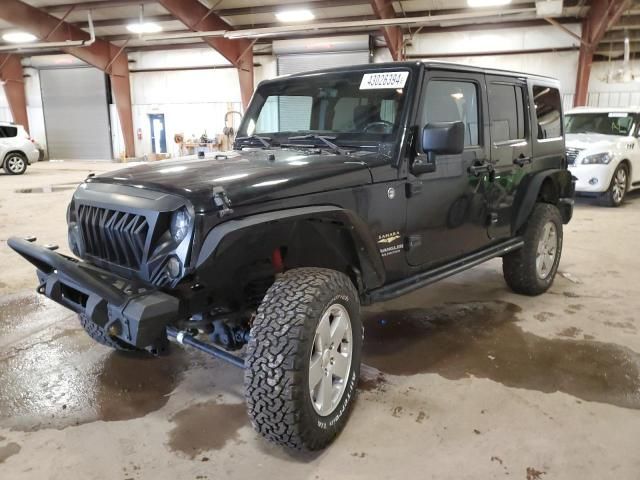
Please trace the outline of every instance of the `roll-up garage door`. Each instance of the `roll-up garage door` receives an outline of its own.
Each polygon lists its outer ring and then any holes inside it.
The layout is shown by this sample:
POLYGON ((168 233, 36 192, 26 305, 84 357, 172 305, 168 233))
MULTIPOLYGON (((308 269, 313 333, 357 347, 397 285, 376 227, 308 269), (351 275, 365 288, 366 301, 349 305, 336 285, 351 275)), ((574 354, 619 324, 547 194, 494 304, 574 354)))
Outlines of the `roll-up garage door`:
POLYGON ((309 71, 322 69, 356 65, 369 63, 369 52, 367 51, 340 52, 322 53, 309 53, 301 54, 281 55, 277 57, 278 65, 278 74, 282 75, 300 73, 309 71))
POLYGON ((47 143, 50 158, 57 159, 112 160, 106 77, 104 73, 95 68, 81 67, 82 68, 40 69, 40 78, 47 143))

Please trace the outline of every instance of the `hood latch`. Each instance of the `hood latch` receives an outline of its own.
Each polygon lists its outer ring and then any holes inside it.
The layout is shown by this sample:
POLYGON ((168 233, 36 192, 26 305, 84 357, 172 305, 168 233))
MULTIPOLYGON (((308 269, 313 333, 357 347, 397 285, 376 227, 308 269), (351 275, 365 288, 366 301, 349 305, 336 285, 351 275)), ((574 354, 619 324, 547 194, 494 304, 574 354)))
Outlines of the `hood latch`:
POLYGON ((223 187, 217 186, 213 188, 213 201, 218 210, 218 214, 220 218, 222 218, 228 215, 233 213, 233 209, 231 207, 231 202, 226 193, 223 187))

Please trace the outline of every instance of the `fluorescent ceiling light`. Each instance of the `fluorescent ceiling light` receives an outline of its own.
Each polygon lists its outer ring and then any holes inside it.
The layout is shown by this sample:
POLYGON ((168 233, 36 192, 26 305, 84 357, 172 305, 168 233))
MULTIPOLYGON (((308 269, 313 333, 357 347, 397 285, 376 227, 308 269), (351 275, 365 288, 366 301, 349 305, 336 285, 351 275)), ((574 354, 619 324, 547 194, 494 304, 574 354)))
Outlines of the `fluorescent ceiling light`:
POLYGON ((315 17, 311 11, 307 9, 299 9, 295 10, 286 10, 274 13, 276 17, 280 22, 300 22, 313 20, 315 17))
POLYGON ((511 0, 467 0, 468 7, 488 7, 503 6, 511 3, 511 0))
POLYGON ((127 25, 127 29, 131 32, 136 34, 157 33, 162 31, 162 27, 156 23, 150 22, 145 22, 143 23, 134 23, 127 25))
POLYGON ((37 37, 29 33, 25 32, 9 32, 2 35, 2 39, 7 42, 12 43, 28 43, 37 40, 37 37))

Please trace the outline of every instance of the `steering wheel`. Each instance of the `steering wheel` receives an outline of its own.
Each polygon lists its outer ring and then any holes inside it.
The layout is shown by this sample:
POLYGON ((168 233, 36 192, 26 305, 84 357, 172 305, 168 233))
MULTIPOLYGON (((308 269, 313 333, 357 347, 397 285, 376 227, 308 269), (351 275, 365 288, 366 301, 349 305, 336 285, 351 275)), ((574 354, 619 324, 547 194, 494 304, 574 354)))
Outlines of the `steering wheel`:
POLYGON ((376 127, 381 127, 379 126, 385 127, 385 131, 381 133, 387 133, 387 128, 389 131, 394 128, 394 124, 390 122, 382 120, 379 121, 371 122, 363 128, 363 133, 367 133, 369 129, 376 127))

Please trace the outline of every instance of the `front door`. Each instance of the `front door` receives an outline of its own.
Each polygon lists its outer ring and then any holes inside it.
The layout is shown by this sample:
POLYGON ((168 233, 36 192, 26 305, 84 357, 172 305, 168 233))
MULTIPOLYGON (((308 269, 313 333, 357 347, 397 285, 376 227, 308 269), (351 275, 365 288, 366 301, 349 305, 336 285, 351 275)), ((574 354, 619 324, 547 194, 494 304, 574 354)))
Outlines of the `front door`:
POLYGON ((164 114, 149 114, 150 123, 152 150, 153 153, 167 153, 166 140, 165 123, 164 114))
POLYGON ((426 77, 422 92, 422 103, 417 122, 420 131, 428 123, 462 121, 465 126, 465 147, 463 153, 458 155, 436 156, 436 172, 413 176, 409 173, 408 184, 407 217, 407 260, 410 265, 428 268, 481 248, 488 243, 485 198, 487 184, 490 180, 488 134, 482 119, 487 117, 486 94, 483 74, 463 74, 458 72, 430 71, 426 77))
POLYGON ((511 234, 511 221, 515 213, 513 212, 514 198, 521 180, 531 169, 532 149, 530 135, 527 88, 525 81, 514 77, 506 77, 486 75, 489 108, 491 143, 491 163, 493 167, 493 180, 490 184, 487 194, 487 201, 489 212, 489 234, 492 239, 508 238, 511 234))

